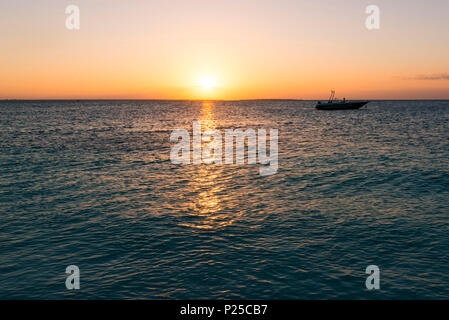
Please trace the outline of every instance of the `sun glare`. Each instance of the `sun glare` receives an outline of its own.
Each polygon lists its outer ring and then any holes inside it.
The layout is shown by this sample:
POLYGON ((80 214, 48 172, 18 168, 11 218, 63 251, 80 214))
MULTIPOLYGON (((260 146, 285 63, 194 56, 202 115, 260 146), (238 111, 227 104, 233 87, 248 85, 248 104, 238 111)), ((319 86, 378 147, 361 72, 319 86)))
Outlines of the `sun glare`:
POLYGON ((206 77, 202 77, 199 81, 199 84, 203 89, 208 90, 212 89, 213 88, 217 85, 216 80, 212 77, 208 76, 204 76, 206 77))

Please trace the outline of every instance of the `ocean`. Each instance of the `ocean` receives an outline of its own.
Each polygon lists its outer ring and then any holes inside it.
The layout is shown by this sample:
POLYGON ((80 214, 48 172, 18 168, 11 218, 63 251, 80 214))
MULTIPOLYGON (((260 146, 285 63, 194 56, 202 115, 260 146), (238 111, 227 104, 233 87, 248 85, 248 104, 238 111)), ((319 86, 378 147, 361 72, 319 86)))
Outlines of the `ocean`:
POLYGON ((373 101, 361 110, 317 111, 313 101, 256 100, 242 101, 0 101, 0 299, 435 299, 449 299, 449 101, 373 101), (220 131, 230 128, 278 129, 278 171, 271 175, 259 175, 260 164, 175 164, 170 161, 170 152, 174 144, 169 138, 175 128, 191 130, 194 119, 220 131), (80 271, 80 290, 68 290, 65 284, 68 265, 77 265, 80 271), (365 284, 369 264, 380 268, 380 290, 368 290, 365 284))

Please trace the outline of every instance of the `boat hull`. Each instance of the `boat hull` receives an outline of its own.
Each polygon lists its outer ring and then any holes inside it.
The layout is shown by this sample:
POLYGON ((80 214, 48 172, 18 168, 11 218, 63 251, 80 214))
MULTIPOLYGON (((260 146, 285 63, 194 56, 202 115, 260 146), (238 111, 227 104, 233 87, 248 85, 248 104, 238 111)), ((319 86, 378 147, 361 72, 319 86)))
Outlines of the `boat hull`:
POLYGON ((360 101, 356 102, 348 102, 342 103, 338 102, 332 103, 324 103, 318 104, 316 105, 316 109, 321 110, 348 110, 359 109, 368 103, 370 101, 360 101))

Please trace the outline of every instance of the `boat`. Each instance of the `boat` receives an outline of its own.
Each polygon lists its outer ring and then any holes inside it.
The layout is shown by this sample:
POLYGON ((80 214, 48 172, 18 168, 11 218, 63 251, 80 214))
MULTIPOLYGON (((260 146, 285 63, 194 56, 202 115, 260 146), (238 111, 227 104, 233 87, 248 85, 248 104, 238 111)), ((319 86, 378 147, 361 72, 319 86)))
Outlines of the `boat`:
POLYGON ((369 103, 369 101, 346 101, 346 99, 340 100, 335 100, 335 91, 331 90, 331 95, 327 103, 323 103, 319 100, 316 105, 316 109, 321 110, 344 110, 359 109, 369 103))

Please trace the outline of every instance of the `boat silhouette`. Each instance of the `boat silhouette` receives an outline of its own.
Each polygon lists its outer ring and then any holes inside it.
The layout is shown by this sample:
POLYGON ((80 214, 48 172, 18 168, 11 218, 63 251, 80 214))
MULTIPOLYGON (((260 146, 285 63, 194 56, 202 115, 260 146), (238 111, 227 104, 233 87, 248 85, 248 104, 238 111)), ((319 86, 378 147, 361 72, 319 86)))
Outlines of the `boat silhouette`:
POLYGON ((321 110, 343 110, 358 109, 370 102, 368 101, 346 101, 345 97, 343 100, 335 100, 335 91, 332 90, 328 102, 323 103, 319 100, 316 105, 316 109, 321 110))

